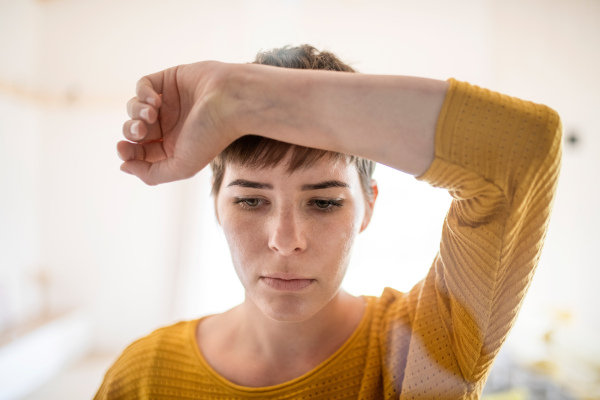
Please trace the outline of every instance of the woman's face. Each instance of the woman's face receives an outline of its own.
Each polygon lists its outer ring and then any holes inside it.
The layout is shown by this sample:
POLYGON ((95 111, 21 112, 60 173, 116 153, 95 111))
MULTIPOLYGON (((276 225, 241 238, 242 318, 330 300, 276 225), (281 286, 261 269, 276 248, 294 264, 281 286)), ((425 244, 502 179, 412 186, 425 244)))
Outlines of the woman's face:
POLYGON ((263 169, 252 169, 231 165, 227 166, 216 202, 217 216, 227 239, 236 271, 246 293, 246 301, 251 301, 266 315, 275 320, 293 322, 305 321, 322 309, 338 292, 349 262, 352 246, 357 234, 367 227, 370 219, 373 203, 365 200, 356 168, 343 160, 336 161, 326 159, 312 166, 290 173, 286 171, 286 159, 277 166, 263 169))

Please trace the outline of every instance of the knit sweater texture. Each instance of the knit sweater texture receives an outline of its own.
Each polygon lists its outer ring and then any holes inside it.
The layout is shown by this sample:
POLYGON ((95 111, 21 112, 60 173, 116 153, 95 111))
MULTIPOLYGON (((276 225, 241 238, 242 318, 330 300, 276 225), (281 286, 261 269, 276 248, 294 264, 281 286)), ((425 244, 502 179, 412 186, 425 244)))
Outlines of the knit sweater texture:
POLYGON ((492 364, 514 323, 539 260, 555 195, 561 162, 561 125, 558 115, 550 108, 504 95, 451 79, 436 129, 434 161, 427 171, 417 179, 448 190, 453 199, 443 225, 440 248, 426 277, 405 294, 387 287, 380 297, 366 297, 366 308, 359 326, 341 348, 313 370, 293 380, 273 386, 257 388, 239 386, 218 375, 203 358, 195 339, 196 327, 200 320, 186 321, 162 328, 131 344, 108 371, 95 399, 469 399, 479 398, 492 364))

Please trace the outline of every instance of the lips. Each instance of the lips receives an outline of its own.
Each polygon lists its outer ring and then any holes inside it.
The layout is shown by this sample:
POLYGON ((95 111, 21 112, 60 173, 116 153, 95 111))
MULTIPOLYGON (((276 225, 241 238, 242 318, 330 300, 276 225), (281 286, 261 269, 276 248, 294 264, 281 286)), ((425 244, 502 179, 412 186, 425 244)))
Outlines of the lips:
POLYGON ((274 289, 281 291, 300 291, 306 288, 311 285, 315 280, 301 277, 296 277, 292 275, 284 274, 286 275, 278 274, 274 275, 264 276, 259 279, 268 286, 274 289))

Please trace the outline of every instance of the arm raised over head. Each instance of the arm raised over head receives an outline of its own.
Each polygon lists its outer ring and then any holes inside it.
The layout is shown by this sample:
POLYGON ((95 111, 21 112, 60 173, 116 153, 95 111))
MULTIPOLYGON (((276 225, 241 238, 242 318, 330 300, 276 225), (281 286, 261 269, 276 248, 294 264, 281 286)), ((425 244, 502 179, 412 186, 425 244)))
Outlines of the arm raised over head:
POLYGON ((123 133, 130 142, 123 141, 118 144, 119 153, 124 161, 122 169, 137 176, 148 184, 157 184, 191 177, 203 168, 230 143, 244 135, 253 134, 299 145, 350 154, 373 160, 413 175, 422 175, 434 159, 434 137, 436 124, 448 86, 447 82, 413 77, 352 74, 341 72, 288 69, 258 65, 203 62, 171 68, 142 78, 138 83, 135 97, 130 100, 127 107, 131 119, 124 124, 123 133))

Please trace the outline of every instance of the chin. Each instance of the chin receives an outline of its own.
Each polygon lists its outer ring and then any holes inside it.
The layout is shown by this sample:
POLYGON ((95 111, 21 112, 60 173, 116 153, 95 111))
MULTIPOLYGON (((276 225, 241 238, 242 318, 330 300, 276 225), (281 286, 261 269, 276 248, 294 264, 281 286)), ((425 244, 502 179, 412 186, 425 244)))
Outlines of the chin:
POLYGON ((256 303, 258 307, 263 313, 265 315, 271 319, 280 322, 290 322, 288 323, 302 322, 306 321, 313 317, 323 307, 312 302, 308 302, 304 299, 293 298, 273 299, 268 300, 264 299, 256 303))

